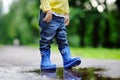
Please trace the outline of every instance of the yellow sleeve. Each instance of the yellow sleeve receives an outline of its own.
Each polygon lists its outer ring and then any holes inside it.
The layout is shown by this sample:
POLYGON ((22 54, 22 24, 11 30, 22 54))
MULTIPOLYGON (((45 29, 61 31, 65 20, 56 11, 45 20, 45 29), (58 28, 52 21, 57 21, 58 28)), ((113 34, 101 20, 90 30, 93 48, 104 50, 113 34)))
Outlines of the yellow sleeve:
POLYGON ((41 3, 41 7, 44 12, 50 10, 51 10, 51 6, 50 5, 49 0, 40 0, 41 3))
POLYGON ((65 13, 70 13, 69 8, 69 4, 68 0, 66 0, 66 6, 65 10, 66 8, 65 13))

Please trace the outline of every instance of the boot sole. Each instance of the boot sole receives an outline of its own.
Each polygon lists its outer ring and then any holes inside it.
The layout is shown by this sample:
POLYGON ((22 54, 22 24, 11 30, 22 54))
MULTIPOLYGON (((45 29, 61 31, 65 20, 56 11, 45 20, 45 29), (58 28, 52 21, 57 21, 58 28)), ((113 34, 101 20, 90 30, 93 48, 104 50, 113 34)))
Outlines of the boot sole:
POLYGON ((41 71, 49 71, 47 72, 52 71, 56 71, 56 68, 48 68, 44 69, 46 68, 43 69, 42 67, 41 71))
POLYGON ((41 71, 55 71, 56 69, 56 64, 55 66, 49 67, 41 66, 41 71))

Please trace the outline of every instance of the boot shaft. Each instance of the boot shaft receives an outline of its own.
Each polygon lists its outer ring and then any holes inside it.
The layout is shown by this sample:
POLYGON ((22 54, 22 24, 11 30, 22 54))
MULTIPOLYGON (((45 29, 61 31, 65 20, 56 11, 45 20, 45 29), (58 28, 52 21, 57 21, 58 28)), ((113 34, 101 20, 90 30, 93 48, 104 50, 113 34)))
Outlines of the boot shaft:
POLYGON ((72 58, 70 50, 70 48, 68 47, 65 48, 60 50, 61 56, 62 54, 63 61, 67 61, 71 59, 72 58))
POLYGON ((41 70, 56 70, 56 65, 51 62, 50 59, 50 50, 45 49, 41 49, 43 50, 40 50, 41 56, 41 70))
POLYGON ((51 55, 50 50, 45 49, 41 49, 43 50, 40 50, 41 56, 41 63, 46 63, 44 62, 48 63, 52 62, 50 60, 50 53, 51 55))

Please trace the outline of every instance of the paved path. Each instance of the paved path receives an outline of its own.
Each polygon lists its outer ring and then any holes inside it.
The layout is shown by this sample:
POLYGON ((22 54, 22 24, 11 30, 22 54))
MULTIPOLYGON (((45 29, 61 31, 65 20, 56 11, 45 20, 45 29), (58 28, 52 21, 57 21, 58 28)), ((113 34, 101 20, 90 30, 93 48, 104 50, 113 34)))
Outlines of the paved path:
MULTIPOLYGON (((38 49, 22 46, 3 46, 5 47, 1 47, 0 50, 0 71, 3 70, 3 72, 7 71, 7 69, 13 68, 17 70, 21 68, 17 67, 20 66, 25 67, 21 69, 24 69, 26 67, 34 66, 32 67, 39 69, 39 67, 40 63, 39 65, 40 57, 39 51, 38 49), (4 71, 3 69, 4 67, 4 71), (10 68, 7 68, 8 67, 10 68)), ((109 60, 93 59, 88 59, 82 58, 81 61, 82 59, 82 64, 79 66, 77 66, 82 68, 89 67, 94 67, 103 68, 107 70, 105 71, 100 73, 104 76, 108 76, 116 78, 116 77, 120 77, 120 60, 109 60)), ((62 67, 62 59, 60 54, 58 53, 52 53, 51 58, 52 62, 56 64, 57 64, 58 67, 62 67)), ((0 74, 2 74, 1 71, 0 74)))

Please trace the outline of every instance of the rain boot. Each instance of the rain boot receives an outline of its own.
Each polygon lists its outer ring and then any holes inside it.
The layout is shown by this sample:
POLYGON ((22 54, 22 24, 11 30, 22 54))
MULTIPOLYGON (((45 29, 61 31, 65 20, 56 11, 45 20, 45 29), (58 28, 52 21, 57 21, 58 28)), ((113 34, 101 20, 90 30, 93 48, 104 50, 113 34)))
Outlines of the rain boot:
POLYGON ((50 59, 50 50, 44 49, 40 50, 41 52, 41 70, 56 70, 56 65, 51 62, 50 59))
POLYGON ((71 69, 73 67, 78 66, 81 62, 81 61, 79 57, 75 58, 72 57, 70 52, 70 48, 68 47, 61 49, 60 52, 62 56, 64 65, 65 70, 66 69, 71 69))

